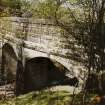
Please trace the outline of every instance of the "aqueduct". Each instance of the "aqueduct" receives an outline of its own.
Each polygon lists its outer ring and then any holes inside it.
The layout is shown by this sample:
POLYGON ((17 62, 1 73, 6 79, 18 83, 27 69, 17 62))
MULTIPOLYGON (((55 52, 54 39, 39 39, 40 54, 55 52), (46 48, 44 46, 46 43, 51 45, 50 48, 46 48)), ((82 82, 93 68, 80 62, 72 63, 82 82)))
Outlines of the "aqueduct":
MULTIPOLYGON (((1 32, 0 33, 2 37, 1 38, 2 58, 1 74, 3 74, 1 78, 2 79, 6 80, 7 83, 11 81, 11 77, 14 80, 18 79, 17 78, 16 74, 18 73, 16 72, 22 72, 23 68, 25 71, 26 66, 29 65, 27 68, 33 67, 39 70, 40 67, 40 69, 48 67, 47 63, 45 64, 46 61, 51 60, 51 62, 57 62, 55 63, 57 66, 62 64, 61 69, 66 72, 63 73, 70 71, 69 75, 72 77, 76 76, 76 77, 81 75, 80 73, 82 69, 81 70, 82 67, 80 63, 76 62, 73 61, 74 57, 72 54, 72 50, 71 51, 69 47, 72 46, 72 48, 73 49, 74 47, 76 45, 73 45, 72 41, 74 41, 72 37, 70 40, 71 40, 71 44, 66 41, 69 39, 64 37, 65 32, 60 28, 57 26, 55 26, 53 22, 46 20, 41 20, 43 19, 37 20, 37 19, 33 21, 33 19, 20 18, 14 17, 10 17, 12 18, 5 18, 1 19, 0 28, 1 32), (39 63, 35 63, 36 62, 35 58, 37 58, 37 62, 41 58, 42 60, 39 62, 43 62, 40 64, 39 63), (33 62, 34 59, 34 64, 39 64, 36 66, 32 64, 30 66, 30 62, 33 62), (43 58, 48 60, 43 61, 43 60, 43 58)), ((46 74, 41 79, 37 75, 36 79, 40 82, 37 83, 43 84, 47 78, 46 74)), ((75 51, 73 50, 76 57, 76 59, 80 60, 80 55, 82 54, 77 54, 76 49, 75 51)), ((21 80, 22 80, 21 75, 18 75, 21 80)), ((78 45, 77 47, 78 51, 80 49, 78 45)), ((17 83, 20 85, 18 86, 22 85, 22 84, 17 83)))

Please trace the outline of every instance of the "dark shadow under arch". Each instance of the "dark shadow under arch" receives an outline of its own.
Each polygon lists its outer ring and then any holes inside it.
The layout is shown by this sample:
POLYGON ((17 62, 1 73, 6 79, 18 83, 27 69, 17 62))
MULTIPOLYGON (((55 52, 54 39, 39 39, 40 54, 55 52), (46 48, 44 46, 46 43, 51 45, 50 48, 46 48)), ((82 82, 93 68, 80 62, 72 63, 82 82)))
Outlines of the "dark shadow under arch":
POLYGON ((17 63, 17 57, 13 48, 9 43, 7 43, 3 45, 2 50, 2 61, 1 68, 2 78, 1 76, 3 82, 4 81, 6 82, 4 83, 9 83, 13 82, 16 78, 17 63))
POLYGON ((43 89, 43 88, 55 85, 70 85, 74 86, 78 81, 78 79, 76 77, 72 78, 70 78, 65 75, 67 71, 68 73, 69 71, 69 70, 63 66, 63 65, 58 62, 45 57, 36 57, 34 58, 33 58, 27 61, 26 62, 24 73, 24 91, 25 93, 35 90, 43 89))
POLYGON ((5 53, 4 51, 8 52, 9 55, 13 58, 17 60, 17 57, 15 52, 13 48, 9 43, 5 43, 2 48, 2 52, 5 53))
POLYGON ((23 78, 24 80, 23 76, 24 76, 23 72, 24 74, 24 68, 22 63, 19 59, 17 65, 16 78, 16 96, 23 94, 23 89, 24 85, 23 87, 24 83, 22 82, 24 82, 23 78))

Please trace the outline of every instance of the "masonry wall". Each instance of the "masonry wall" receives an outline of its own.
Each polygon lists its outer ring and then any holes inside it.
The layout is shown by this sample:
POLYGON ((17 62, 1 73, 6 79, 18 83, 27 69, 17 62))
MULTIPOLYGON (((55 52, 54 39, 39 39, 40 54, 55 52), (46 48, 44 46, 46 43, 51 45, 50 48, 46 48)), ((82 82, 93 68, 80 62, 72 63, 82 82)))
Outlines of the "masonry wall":
MULTIPOLYGON (((82 62, 84 62, 81 46, 77 46, 76 42, 73 37, 72 37, 59 27, 57 26, 55 26, 54 22, 50 21, 51 20, 37 19, 28 19, 30 20, 14 17, 16 18, 12 17, 10 18, 6 18, 2 19, 2 21, 0 25, 0 28, 3 29, 2 32, 5 36, 5 32, 6 33, 14 37, 23 38, 28 41, 28 44, 32 46, 39 46, 35 49, 40 51, 48 53, 49 55, 50 56, 58 61, 62 61, 63 65, 69 69, 71 71, 71 75, 80 76, 82 76, 82 80, 84 78, 83 76, 85 73, 86 72, 82 72, 84 68, 83 67, 82 62), (8 23, 7 25, 2 25, 4 21, 5 24, 8 23), (83 73, 83 75, 79 74, 82 73, 83 73), (67 37, 64 36, 66 35, 67 37)), ((26 50, 25 51, 26 57, 30 57, 30 55, 27 50, 30 50, 28 49, 26 50)), ((30 48, 31 54, 32 55, 34 55, 35 51, 31 49, 30 48)))

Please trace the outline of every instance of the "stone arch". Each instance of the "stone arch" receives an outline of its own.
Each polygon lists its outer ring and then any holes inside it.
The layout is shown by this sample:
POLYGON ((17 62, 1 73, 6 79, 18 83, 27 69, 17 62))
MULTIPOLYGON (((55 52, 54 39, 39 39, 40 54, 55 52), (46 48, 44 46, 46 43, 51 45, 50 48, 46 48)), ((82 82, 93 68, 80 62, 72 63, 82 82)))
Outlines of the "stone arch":
POLYGON ((24 89, 25 93, 31 91, 40 89, 44 88, 48 86, 59 85, 59 84, 64 85, 62 84, 67 85, 67 84, 70 85, 76 85, 74 84, 79 81, 76 78, 76 81, 72 81, 72 79, 70 78, 65 75, 67 71, 68 72, 70 71, 61 64, 60 63, 50 59, 46 57, 36 57, 31 59, 30 59, 26 61, 24 73, 24 89), (71 79, 72 82, 72 83, 69 82, 69 78, 70 79, 71 79), (68 81, 64 81, 67 80, 68 80, 68 81))
POLYGON ((14 50, 12 46, 13 45, 8 44, 10 43, 5 43, 2 48, 2 62, 1 71, 3 76, 2 79, 3 80, 7 83, 10 83, 14 81, 15 79, 16 81, 16 77, 17 63, 18 59, 14 50))

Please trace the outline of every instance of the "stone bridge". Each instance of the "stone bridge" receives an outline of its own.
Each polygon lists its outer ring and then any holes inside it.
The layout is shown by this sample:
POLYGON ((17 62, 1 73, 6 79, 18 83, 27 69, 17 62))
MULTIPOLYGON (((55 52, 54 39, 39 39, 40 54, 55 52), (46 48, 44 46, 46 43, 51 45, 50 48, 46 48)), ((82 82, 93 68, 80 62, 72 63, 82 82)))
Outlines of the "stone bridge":
MULTIPOLYGON (((32 19, 22 18, 12 17, 6 18, 7 17, 0 19, 0 29, 1 43, 2 55, 2 59, 1 74, 5 74, 0 78, 4 78, 5 76, 4 82, 6 79, 11 80, 11 78, 17 79, 16 78, 16 73, 17 69, 19 69, 21 73, 21 69, 28 65, 27 62, 39 57, 40 58, 45 58, 49 59, 59 65, 60 64, 65 67, 68 71, 70 71, 71 72, 67 73, 68 76, 73 77, 75 76, 81 79, 83 79, 83 75, 85 74, 81 74, 83 70, 83 68, 82 64, 83 60, 81 60, 82 54, 82 52, 81 47, 74 44, 75 40, 62 29, 54 24, 54 22, 48 20, 40 19, 32 19), (4 75, 7 75, 9 74, 11 75, 7 77, 4 75), (64 37, 67 36, 69 37, 64 37)), ((44 68, 45 66, 42 64, 40 68, 44 68)), ((30 65, 30 67, 32 66, 34 65, 30 65)))

